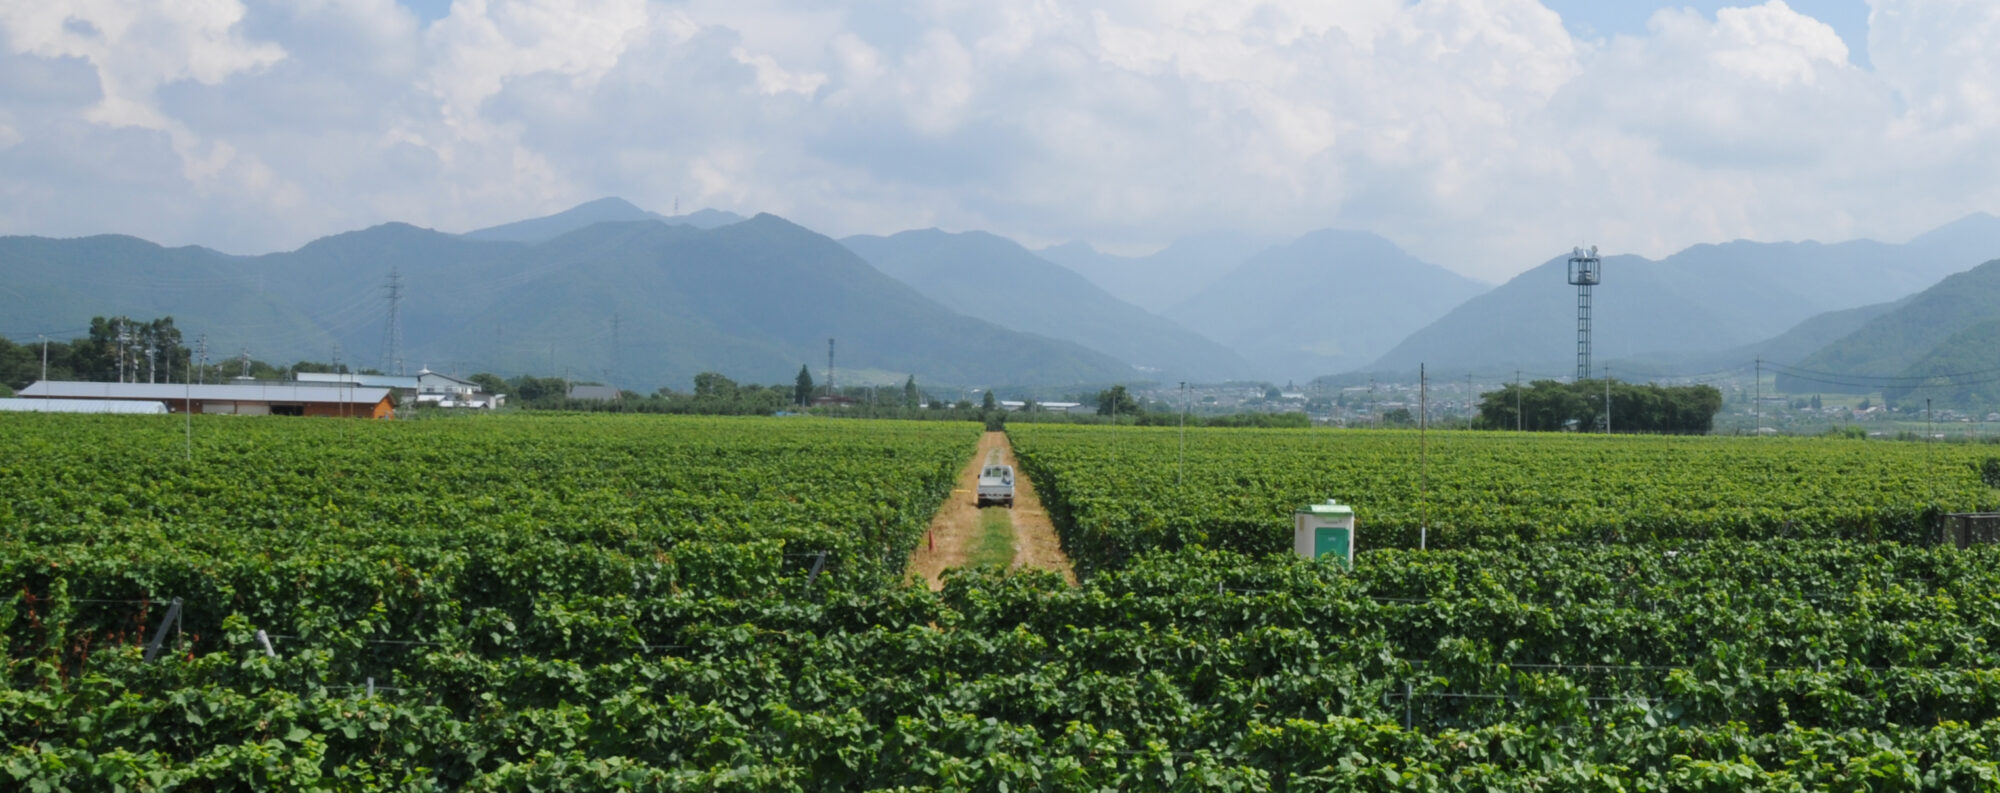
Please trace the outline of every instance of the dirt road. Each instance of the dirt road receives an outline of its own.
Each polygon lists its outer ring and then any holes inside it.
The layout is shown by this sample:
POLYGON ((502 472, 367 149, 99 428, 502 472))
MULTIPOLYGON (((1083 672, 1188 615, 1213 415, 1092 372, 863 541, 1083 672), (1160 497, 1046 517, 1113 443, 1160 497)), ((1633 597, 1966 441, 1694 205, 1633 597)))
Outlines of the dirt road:
POLYGON ((1016 468, 1015 504, 1010 512, 1015 534, 1015 555, 1011 569, 1030 567, 1056 571, 1072 584, 1077 582, 1072 567, 1062 552, 1056 533, 1030 481, 1020 471, 1004 432, 987 432, 959 476, 957 487, 933 518, 928 539, 921 541, 909 564, 910 575, 923 577, 933 590, 941 588, 940 577, 944 570, 963 565, 980 528, 980 512, 974 503, 978 472, 993 451, 999 449, 1001 461, 1016 468))

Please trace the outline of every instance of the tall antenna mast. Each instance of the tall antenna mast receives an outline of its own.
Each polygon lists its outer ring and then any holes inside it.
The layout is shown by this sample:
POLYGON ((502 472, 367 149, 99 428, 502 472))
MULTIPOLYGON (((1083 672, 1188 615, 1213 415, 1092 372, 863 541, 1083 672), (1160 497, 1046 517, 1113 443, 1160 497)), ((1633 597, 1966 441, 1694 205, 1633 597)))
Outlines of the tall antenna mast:
POLYGON ((400 300, 402 295, 402 281, 398 268, 393 268, 384 285, 388 303, 387 323, 384 337, 383 368, 385 372, 401 375, 405 372, 401 355, 401 337, 399 317, 400 300))
POLYGON ((828 364, 827 377, 828 395, 831 397, 836 396, 834 373, 835 339, 830 337, 828 340, 828 364))
POLYGON ((1578 287, 1577 342, 1577 367, 1576 380, 1580 382, 1589 378, 1591 355, 1591 297, 1592 287, 1601 282, 1601 264, 1596 245, 1586 251, 1581 248, 1573 248, 1572 256, 1568 259, 1568 283, 1578 287))

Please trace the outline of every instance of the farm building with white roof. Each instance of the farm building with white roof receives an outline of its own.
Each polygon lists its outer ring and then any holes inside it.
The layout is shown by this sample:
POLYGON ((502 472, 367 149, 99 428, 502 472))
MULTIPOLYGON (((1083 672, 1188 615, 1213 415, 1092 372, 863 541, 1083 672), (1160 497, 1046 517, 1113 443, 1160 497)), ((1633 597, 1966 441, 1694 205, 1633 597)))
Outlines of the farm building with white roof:
POLYGON ((242 382, 233 384, 209 385, 41 381, 24 388, 17 396, 28 399, 97 400, 163 403, 172 412, 192 411, 207 414, 267 415, 376 418, 393 418, 395 404, 390 389, 363 387, 342 388, 242 382))
POLYGON ((100 413, 133 414, 165 414, 169 412, 163 402, 153 401, 121 401, 88 399, 23 398, 0 398, 0 412, 100 413))

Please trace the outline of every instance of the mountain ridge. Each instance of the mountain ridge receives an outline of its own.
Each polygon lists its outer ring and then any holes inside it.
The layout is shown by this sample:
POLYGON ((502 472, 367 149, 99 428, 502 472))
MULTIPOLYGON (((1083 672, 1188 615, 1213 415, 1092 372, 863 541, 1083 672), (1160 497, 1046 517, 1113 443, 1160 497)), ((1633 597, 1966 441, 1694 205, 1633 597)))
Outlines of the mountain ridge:
POLYGON ((840 339, 840 360, 848 367, 916 375, 921 385, 1018 385, 1133 380, 1131 367, 1110 356, 1070 343, 1013 331, 960 314, 878 271, 837 242, 774 215, 708 229, 643 220, 592 224, 540 243, 477 240, 395 222, 328 236, 289 252, 237 257, 196 247, 170 249, 136 238, 0 239, 0 268, 13 288, 0 290, 0 312, 32 327, 72 327, 95 315, 173 316, 189 338, 207 332, 213 350, 247 349, 270 361, 342 359, 356 366, 390 367, 383 355, 387 308, 382 289, 391 271, 401 276, 402 368, 424 364, 440 371, 561 374, 631 386, 685 388, 697 371, 713 370, 754 382, 789 382, 802 363, 823 361, 827 337, 840 339))
MULTIPOLYGON (((1899 245, 1863 239, 1837 243, 1740 241, 1695 245, 1657 261, 1630 255, 1604 256, 1604 282, 1593 290, 1593 344, 1598 358, 1716 354, 1776 337, 1819 313, 1890 302, 1930 287, 1946 276, 2000 254, 2000 221, 1975 214, 1899 245)), ((1421 361, 1450 369, 1503 368, 1549 368, 1574 359, 1575 288, 1566 284, 1566 256, 1558 256, 1525 272, 1416 331, 1367 367, 1366 371, 1413 371, 1421 361)))
POLYGON ((1152 376, 1217 381, 1247 376, 1251 366, 1234 352, 1177 324, 1114 297, 1079 274, 1040 257, 1012 240, 985 232, 949 232, 927 229, 905 231, 890 236, 856 235, 839 241, 878 269, 962 313, 1018 330, 1067 340, 1134 364, 1152 376))
POLYGON ((1430 320, 1484 291, 1484 285, 1408 254, 1390 240, 1368 232, 1324 228, 1263 250, 1206 288, 1168 310, 1165 315, 1248 356, 1266 378, 1306 380, 1318 374, 1361 366, 1430 320))
POLYGON ((534 243, 543 242, 598 223, 612 222, 651 221, 709 229, 745 221, 740 215, 711 209, 702 209, 685 215, 669 216, 645 210, 619 197, 605 197, 583 203, 555 214, 510 222, 466 232, 457 236, 476 240, 534 243))

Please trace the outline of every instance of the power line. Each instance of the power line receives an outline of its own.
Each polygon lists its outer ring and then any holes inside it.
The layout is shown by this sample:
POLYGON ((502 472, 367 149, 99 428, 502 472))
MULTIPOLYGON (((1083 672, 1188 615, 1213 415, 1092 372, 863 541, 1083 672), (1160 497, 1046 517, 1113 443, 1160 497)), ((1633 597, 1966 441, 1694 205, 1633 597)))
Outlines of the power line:
POLYGON ((2000 382, 2000 368, 1937 373, 1926 375, 1877 375, 1833 373, 1782 366, 1774 366, 1779 373, 1796 379, 1819 384, 1877 389, 1945 387, 1959 387, 2000 382))

